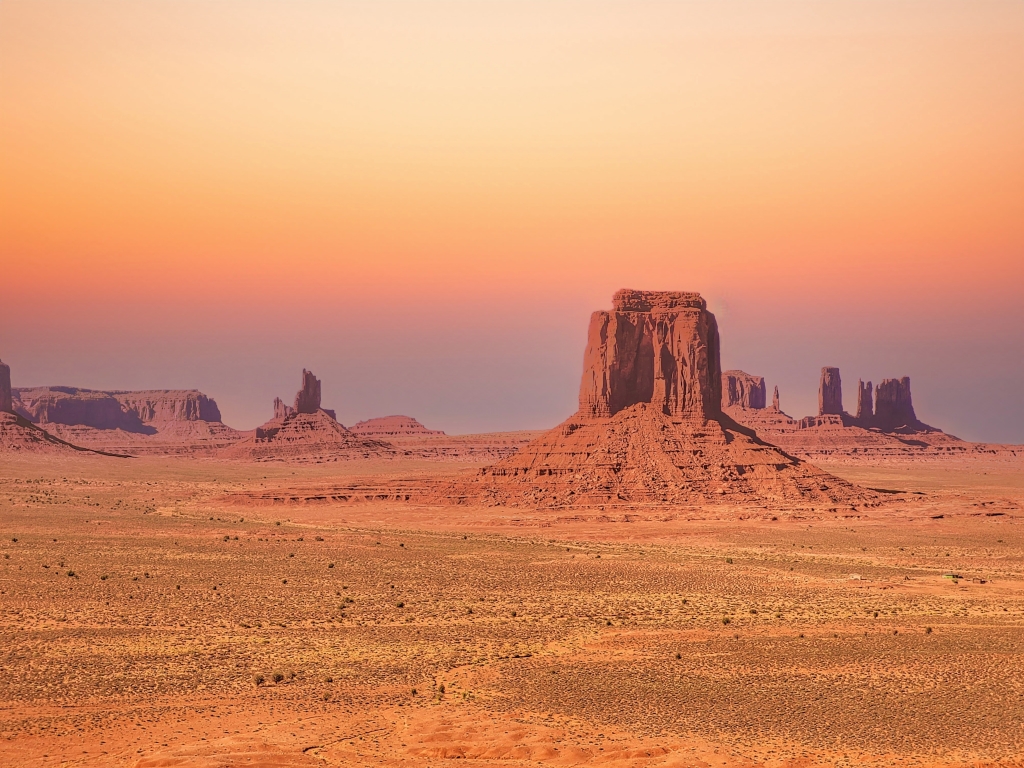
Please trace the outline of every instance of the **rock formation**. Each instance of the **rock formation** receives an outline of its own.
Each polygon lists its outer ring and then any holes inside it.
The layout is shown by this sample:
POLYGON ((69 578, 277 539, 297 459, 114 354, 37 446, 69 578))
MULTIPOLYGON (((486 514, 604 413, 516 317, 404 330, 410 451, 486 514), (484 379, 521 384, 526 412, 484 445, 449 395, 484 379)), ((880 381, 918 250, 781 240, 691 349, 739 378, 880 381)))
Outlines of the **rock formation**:
POLYGON ((790 456, 763 441, 722 413, 722 381, 717 323, 698 293, 624 291, 615 294, 612 310, 596 312, 591 319, 577 414, 509 457, 486 469, 474 480, 457 482, 437 495, 439 501, 550 507, 730 503, 854 504, 875 502, 875 495, 790 456))
POLYGON ((220 411, 215 401, 197 390, 98 391, 72 387, 15 388, 13 405, 15 411, 30 422, 44 426, 48 432, 71 443, 118 454, 190 454, 214 451, 241 438, 241 434, 222 423, 220 411))
POLYGON ((273 419, 283 419, 295 413, 295 409, 287 404, 279 398, 274 399, 273 419))
POLYGON ((9 366, 0 360, 0 412, 13 412, 11 379, 9 366))
POLYGON ((764 378, 759 376, 754 376, 738 370, 731 370, 722 374, 722 391, 723 397, 722 404, 723 408, 736 407, 747 409, 763 409, 766 405, 766 390, 764 378))
POLYGON ((874 424, 884 431, 919 431, 925 426, 918 421, 913 407, 911 393, 909 376, 898 379, 884 379, 876 389, 874 424))
POLYGON ((862 425, 866 425, 873 421, 872 383, 869 381, 865 384, 862 380, 858 379, 857 392, 857 403, 855 413, 855 417, 862 425))
POLYGON ((223 457, 261 461, 289 461, 317 463, 366 458, 389 458, 400 454, 390 443, 357 435, 336 421, 335 411, 321 408, 321 383, 313 373, 304 369, 300 389, 296 395, 294 408, 287 407, 279 397, 274 400, 274 418, 257 428, 245 439, 221 452, 223 457))
POLYGON ((299 391, 296 395, 294 403, 294 409, 296 413, 312 414, 317 412, 321 406, 321 383, 312 372, 303 369, 302 374, 302 385, 299 391))
POLYGON ((387 440, 399 438, 416 438, 426 436, 442 436, 446 434, 442 431, 428 429, 414 418, 401 415, 379 417, 359 422, 351 427, 350 431, 355 434, 370 437, 387 440))
POLYGON ((833 414, 840 415, 844 413, 842 397, 841 379, 839 369, 835 367, 824 367, 821 371, 819 390, 819 416, 833 414))
POLYGON ((612 311, 596 311, 591 318, 579 399, 580 413, 589 417, 609 417, 637 403, 649 403, 667 415, 702 421, 719 415, 721 404, 721 378, 717 322, 698 293, 621 290, 614 295, 612 311))
POLYGON ((772 407, 773 411, 780 411, 780 400, 779 389, 777 385, 776 385, 773 392, 772 407))

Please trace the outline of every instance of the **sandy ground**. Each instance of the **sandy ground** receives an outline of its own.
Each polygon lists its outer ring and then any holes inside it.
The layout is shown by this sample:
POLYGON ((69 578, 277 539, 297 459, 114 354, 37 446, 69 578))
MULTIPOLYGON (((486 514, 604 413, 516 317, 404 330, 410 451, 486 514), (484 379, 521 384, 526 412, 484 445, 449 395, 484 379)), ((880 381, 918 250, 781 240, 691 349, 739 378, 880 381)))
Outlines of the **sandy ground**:
POLYGON ((246 505, 246 493, 280 489, 313 489, 359 477, 379 480, 467 470, 423 462, 305 466, 235 464, 197 459, 4 458, 0 472, 0 765, 191 766, 426 766, 460 758, 473 765, 747 766, 1024 765, 1024 467, 1010 463, 825 467, 855 482, 888 491, 893 503, 867 512, 702 508, 595 510, 591 512, 423 507, 395 503, 246 505))

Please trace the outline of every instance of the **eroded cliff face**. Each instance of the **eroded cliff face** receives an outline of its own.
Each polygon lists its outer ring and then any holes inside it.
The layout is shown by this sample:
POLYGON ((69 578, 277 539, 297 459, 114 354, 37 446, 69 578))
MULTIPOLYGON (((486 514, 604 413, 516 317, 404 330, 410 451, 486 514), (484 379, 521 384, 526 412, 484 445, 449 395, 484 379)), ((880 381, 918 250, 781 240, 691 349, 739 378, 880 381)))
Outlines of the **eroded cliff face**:
POLYGON ((89 427, 106 430, 119 429, 131 432, 151 433, 169 423, 194 421, 221 422, 221 415, 215 400, 196 390, 98 391, 69 387, 18 388, 16 408, 20 414, 34 423, 89 427))
POLYGON ((13 412, 11 379, 9 366, 0 361, 0 412, 13 412))
POLYGON ((720 344, 717 323, 702 297, 695 293, 622 290, 614 294, 612 310, 595 312, 591 317, 579 398, 579 416, 604 419, 638 403, 648 403, 667 415, 701 421, 718 418, 721 412, 720 344))
POLYGON ((872 381, 864 382, 858 378, 857 393, 857 403, 855 413, 855 418, 863 424, 870 422, 873 418, 872 381))
MULTIPOLYGON (((751 375, 739 370, 733 370, 722 373, 722 408, 737 407, 747 409, 762 409, 766 407, 766 385, 763 377, 751 375)), ((777 397, 777 387, 774 395, 777 397)))

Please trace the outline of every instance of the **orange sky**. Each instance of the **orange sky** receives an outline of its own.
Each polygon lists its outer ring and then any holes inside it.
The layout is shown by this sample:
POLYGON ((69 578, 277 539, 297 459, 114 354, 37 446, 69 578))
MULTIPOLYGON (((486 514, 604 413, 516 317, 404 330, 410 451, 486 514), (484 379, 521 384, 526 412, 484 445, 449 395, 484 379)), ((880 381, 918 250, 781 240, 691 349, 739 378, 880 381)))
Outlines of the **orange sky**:
POLYGON ((971 358, 993 387, 983 399, 999 398, 1007 381, 1024 379, 1024 5, 993 2, 475 2, 49 2, 0 2, 0 254, 6 286, 0 308, 0 357, 12 364, 16 383, 67 383, 88 386, 204 386, 240 427, 261 422, 267 396, 291 394, 297 366, 319 364, 327 395, 334 375, 339 412, 361 417, 407 408, 447 429, 545 425, 571 412, 587 311, 607 305, 612 290, 624 286, 702 290, 721 311, 727 364, 756 369, 790 388, 797 416, 812 406, 817 367, 848 359, 868 376, 914 374, 916 397, 934 408, 920 416, 976 436, 1024 441, 1024 409, 1001 414, 963 394, 978 370, 945 371, 943 360, 971 358), (403 376, 392 357, 399 352, 434 372, 382 393, 375 378, 403 376))

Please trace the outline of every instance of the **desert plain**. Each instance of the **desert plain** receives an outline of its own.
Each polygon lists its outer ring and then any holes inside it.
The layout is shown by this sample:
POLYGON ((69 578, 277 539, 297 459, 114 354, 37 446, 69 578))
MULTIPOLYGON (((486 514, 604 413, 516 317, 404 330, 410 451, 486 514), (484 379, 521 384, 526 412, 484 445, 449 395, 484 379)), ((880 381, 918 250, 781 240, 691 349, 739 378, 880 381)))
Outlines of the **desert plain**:
POLYGON ((3 765, 162 766, 428 766, 458 759, 479 766, 975 766, 1024 764, 1024 470, 1020 457, 818 464, 884 499, 875 506, 776 509, 746 505, 626 505, 582 510, 333 500, 324 488, 480 472, 478 465, 406 459, 325 464, 249 463, 201 458, 5 455, 0 470, 0 758, 3 765))

